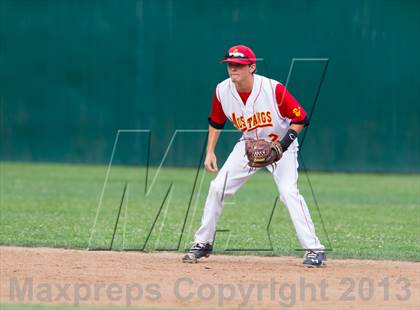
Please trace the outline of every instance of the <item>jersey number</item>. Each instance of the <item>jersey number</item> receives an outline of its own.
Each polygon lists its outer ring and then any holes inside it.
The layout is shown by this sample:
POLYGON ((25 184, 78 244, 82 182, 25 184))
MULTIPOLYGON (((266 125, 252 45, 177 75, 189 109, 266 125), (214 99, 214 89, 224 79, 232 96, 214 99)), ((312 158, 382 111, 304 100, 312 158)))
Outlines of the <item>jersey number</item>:
POLYGON ((279 140, 279 136, 277 134, 273 133, 272 133, 268 135, 272 141, 273 142, 275 142, 279 140))

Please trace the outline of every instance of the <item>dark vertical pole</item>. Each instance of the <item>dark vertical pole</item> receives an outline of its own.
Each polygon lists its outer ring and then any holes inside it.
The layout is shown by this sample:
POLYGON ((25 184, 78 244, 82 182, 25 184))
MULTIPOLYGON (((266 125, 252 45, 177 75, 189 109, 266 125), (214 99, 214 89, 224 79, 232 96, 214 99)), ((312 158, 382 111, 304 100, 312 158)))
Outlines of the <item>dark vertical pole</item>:
POLYGON ((124 187, 122 196, 118 212, 116 220, 113 231, 112 239, 110 245, 109 250, 112 250, 112 248, 118 224, 121 211, 124 200, 125 195, 128 183, 126 182, 124 187))

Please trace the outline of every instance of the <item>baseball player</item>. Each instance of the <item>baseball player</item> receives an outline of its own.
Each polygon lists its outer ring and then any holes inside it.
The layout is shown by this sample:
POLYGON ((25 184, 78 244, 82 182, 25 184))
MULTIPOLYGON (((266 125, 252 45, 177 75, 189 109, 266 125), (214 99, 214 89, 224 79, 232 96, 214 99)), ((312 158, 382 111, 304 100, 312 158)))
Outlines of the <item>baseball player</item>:
POLYGON ((300 131, 309 124, 306 112, 282 84, 274 80, 256 74, 256 57, 254 53, 248 46, 238 45, 229 49, 222 63, 226 63, 229 77, 217 85, 215 90, 209 124, 208 140, 204 165, 208 172, 218 172, 217 176, 211 182, 205 205, 200 227, 195 235, 195 240, 190 250, 183 258, 183 262, 195 263, 199 258, 208 257, 211 252, 216 229, 216 225, 224 206, 224 199, 233 195, 255 172, 264 167, 271 172, 279 192, 281 201, 286 205, 290 215, 302 248, 306 250, 303 263, 308 266, 321 266, 325 264, 326 258, 323 245, 319 241, 307 206, 297 187, 298 169, 297 153, 298 149, 298 142, 297 137, 300 131), (231 121, 237 129, 243 132, 243 138, 238 141, 219 172, 215 153, 215 149, 220 133, 227 119, 231 121))

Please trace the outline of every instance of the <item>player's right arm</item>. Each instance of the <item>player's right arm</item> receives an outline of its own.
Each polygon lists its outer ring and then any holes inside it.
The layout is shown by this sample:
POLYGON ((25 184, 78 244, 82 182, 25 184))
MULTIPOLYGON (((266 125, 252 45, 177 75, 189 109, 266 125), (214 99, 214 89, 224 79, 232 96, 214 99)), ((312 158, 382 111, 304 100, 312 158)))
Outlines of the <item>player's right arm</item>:
POLYGON ((215 153, 215 148, 220 135, 220 132, 223 128, 227 118, 224 113, 220 102, 217 97, 216 90, 213 97, 212 109, 211 113, 208 119, 209 122, 208 139, 206 151, 206 156, 204 164, 207 171, 212 172, 218 172, 217 159, 215 153))
POLYGON ((206 156, 204 164, 207 171, 212 172, 216 172, 218 171, 217 160, 215 153, 215 149, 218 139, 220 135, 220 129, 217 129, 209 125, 208 139, 206 152, 206 156))

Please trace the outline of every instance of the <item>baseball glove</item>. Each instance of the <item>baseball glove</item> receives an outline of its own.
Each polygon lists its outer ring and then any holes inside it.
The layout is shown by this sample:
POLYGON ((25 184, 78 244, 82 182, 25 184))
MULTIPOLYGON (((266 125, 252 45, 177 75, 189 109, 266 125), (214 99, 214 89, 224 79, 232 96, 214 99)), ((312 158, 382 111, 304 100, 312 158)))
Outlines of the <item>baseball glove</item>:
POLYGON ((247 139, 245 145, 246 150, 246 155, 248 159, 248 165, 253 168, 258 168, 267 166, 273 164, 277 161, 282 158, 282 149, 279 143, 263 140, 265 139, 247 139))

